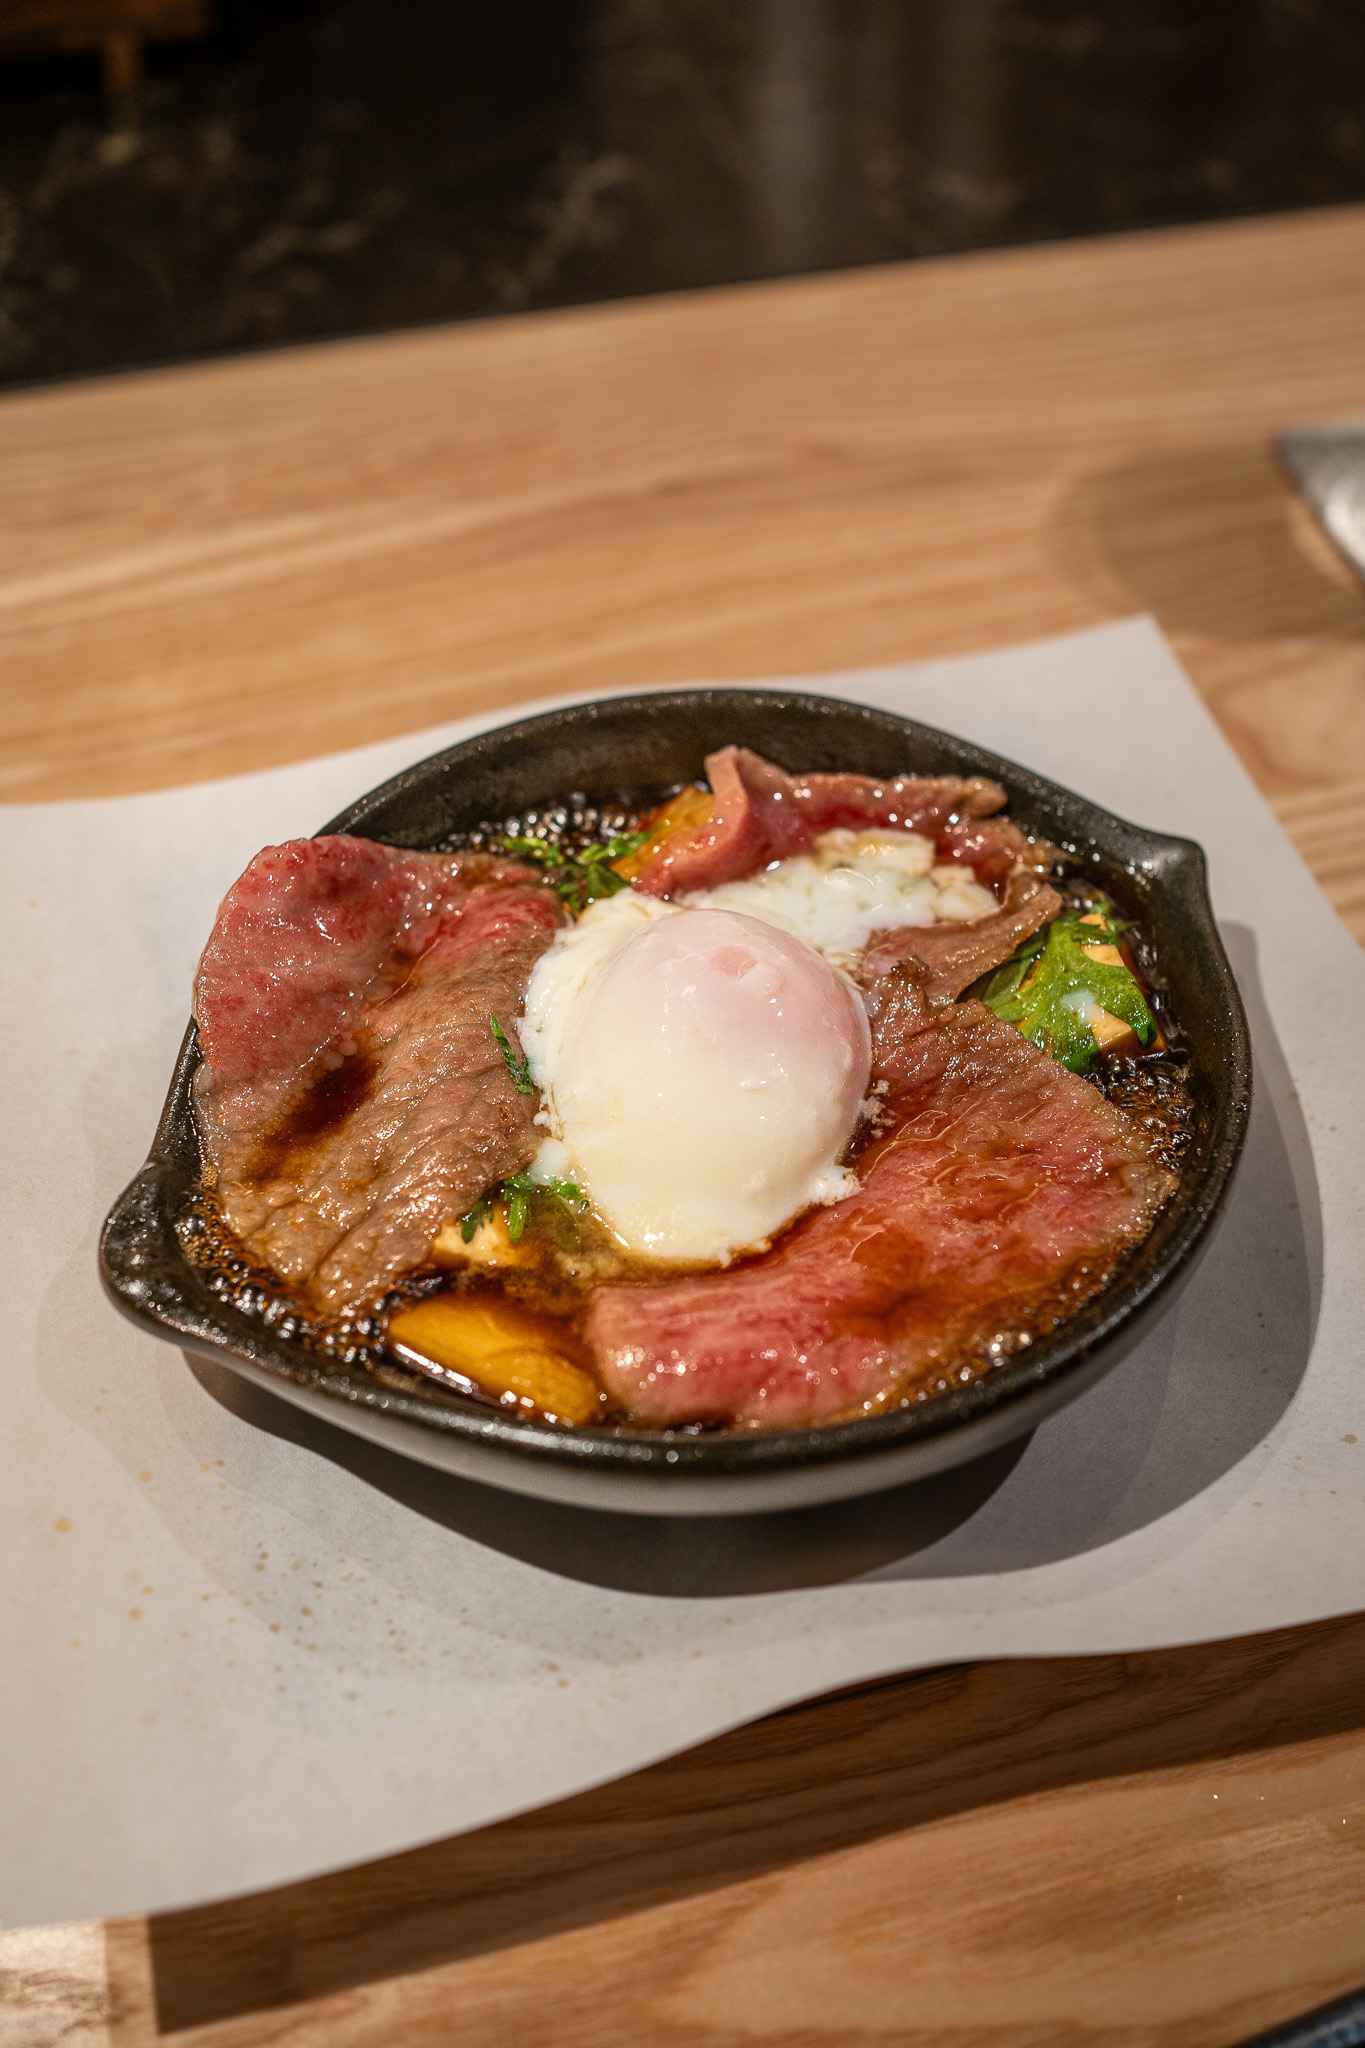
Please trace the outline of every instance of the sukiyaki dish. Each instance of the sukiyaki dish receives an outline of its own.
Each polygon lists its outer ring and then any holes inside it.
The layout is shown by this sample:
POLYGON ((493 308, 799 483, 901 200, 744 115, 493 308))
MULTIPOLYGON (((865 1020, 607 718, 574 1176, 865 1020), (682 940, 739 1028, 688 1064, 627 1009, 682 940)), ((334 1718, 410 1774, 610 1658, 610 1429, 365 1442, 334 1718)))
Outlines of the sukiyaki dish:
POLYGON ((265 849, 226 896, 195 979, 202 1186, 179 1226, 182 1244, 219 1294, 310 1349, 398 1384, 427 1384, 566 1426, 702 1432, 802 1427, 931 1400, 1016 1358, 1114 1280, 1177 1186, 1191 1119, 1179 1034, 1143 933, 1060 852, 1009 820, 1001 787, 983 778, 790 774, 733 745, 708 757, 705 783, 608 807, 569 797, 421 853, 336 834, 265 849))

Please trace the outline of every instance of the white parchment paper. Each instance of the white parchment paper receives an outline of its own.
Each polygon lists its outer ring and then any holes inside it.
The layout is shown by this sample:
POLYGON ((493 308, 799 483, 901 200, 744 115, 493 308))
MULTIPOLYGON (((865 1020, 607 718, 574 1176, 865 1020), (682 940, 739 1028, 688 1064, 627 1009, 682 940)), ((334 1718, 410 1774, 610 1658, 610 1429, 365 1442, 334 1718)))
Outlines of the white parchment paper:
POLYGON ((1200 838, 1210 855, 1215 903, 1253 1021, 1259 1080, 1249 1148, 1229 1211, 1195 1280, 1137 1353, 1028 1441, 961 1473, 839 1508, 729 1521, 665 1521, 549 1508, 406 1464, 134 1330, 102 1298, 94 1248, 103 1213, 145 1155, 187 1012, 191 971, 221 895, 259 845, 309 831, 378 780, 497 716, 236 781, 130 799, 2 810, 4 1339, 0 1386, 0 1561, 4 1582, 0 1774, 0 1921, 10 1925, 172 1907, 376 1856, 584 1788, 797 1698, 874 1675, 958 1659, 1144 1648, 1265 1629, 1365 1606, 1365 1277, 1361 1259, 1365 964, 1152 627, 1142 620, 1003 653, 802 681, 807 687, 897 709, 984 742, 1146 825, 1200 838))

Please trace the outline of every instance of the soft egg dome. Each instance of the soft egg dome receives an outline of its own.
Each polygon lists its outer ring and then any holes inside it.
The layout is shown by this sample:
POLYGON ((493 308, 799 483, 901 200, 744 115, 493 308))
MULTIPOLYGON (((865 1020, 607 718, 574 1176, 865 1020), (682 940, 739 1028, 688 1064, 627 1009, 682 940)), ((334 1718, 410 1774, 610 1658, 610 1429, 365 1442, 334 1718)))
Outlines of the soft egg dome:
POLYGON ((596 961, 574 990, 571 1015, 558 1017, 549 1069, 537 1075, 550 1096, 552 1120, 571 1171, 626 1246, 669 1260, 715 1262, 763 1242, 803 1209, 850 1192, 853 1184, 837 1163, 852 1134, 869 1081, 870 1045, 867 1018, 855 990, 797 936, 733 911, 694 909, 644 919, 619 948, 596 961))

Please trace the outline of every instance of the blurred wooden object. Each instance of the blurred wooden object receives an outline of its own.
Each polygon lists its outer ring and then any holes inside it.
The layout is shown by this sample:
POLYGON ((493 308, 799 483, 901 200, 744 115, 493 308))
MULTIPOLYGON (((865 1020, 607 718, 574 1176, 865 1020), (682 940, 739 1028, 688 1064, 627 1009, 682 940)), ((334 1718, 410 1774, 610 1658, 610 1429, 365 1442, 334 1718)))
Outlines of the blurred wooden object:
POLYGON ((105 90, 112 98, 132 90, 140 80, 146 42, 192 40, 208 34, 212 24, 211 0, 0 0, 0 59, 54 54, 95 52, 100 56, 105 90))
MULTIPOLYGON (((372 340, 14 395, 0 402, 0 789, 10 800, 99 795, 257 768, 569 688, 774 675, 959 652, 1150 609, 1344 916, 1365 936, 1365 594, 1275 470, 1267 442, 1281 422, 1365 408, 1365 208, 834 276, 372 340)), ((0 1935, 0 2041, 128 2048, 167 2039, 195 2048, 502 2048, 850 2048, 1221 2048, 1365 1981, 1365 1618, 1222 1645, 941 1672, 798 1710, 524 1819, 282 1891, 158 1919, 0 1935)))

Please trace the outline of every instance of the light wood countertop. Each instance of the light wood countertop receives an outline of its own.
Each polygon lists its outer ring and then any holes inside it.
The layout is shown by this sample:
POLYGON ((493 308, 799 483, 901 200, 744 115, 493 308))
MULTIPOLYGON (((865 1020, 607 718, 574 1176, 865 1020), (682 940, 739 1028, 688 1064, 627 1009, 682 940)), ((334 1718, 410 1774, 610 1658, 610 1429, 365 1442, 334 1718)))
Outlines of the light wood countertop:
MULTIPOLYGON (((1348 925, 1365 938, 1365 594, 1276 471, 1268 440, 1281 423, 1365 409, 1365 207, 1265 221, 1016 251, 440 330, 14 394, 0 400, 0 799, 94 796, 253 769, 574 688, 770 676, 968 651, 1150 610, 1348 925)), ((937 2048, 1217 2048, 1365 1982, 1365 1621, 1359 1618, 1215 1647, 941 1672, 798 1710, 526 1819, 282 1892, 183 1915, 0 1937, 0 2041, 364 2048, 453 2043, 796 2048, 885 2041, 937 2048)))

